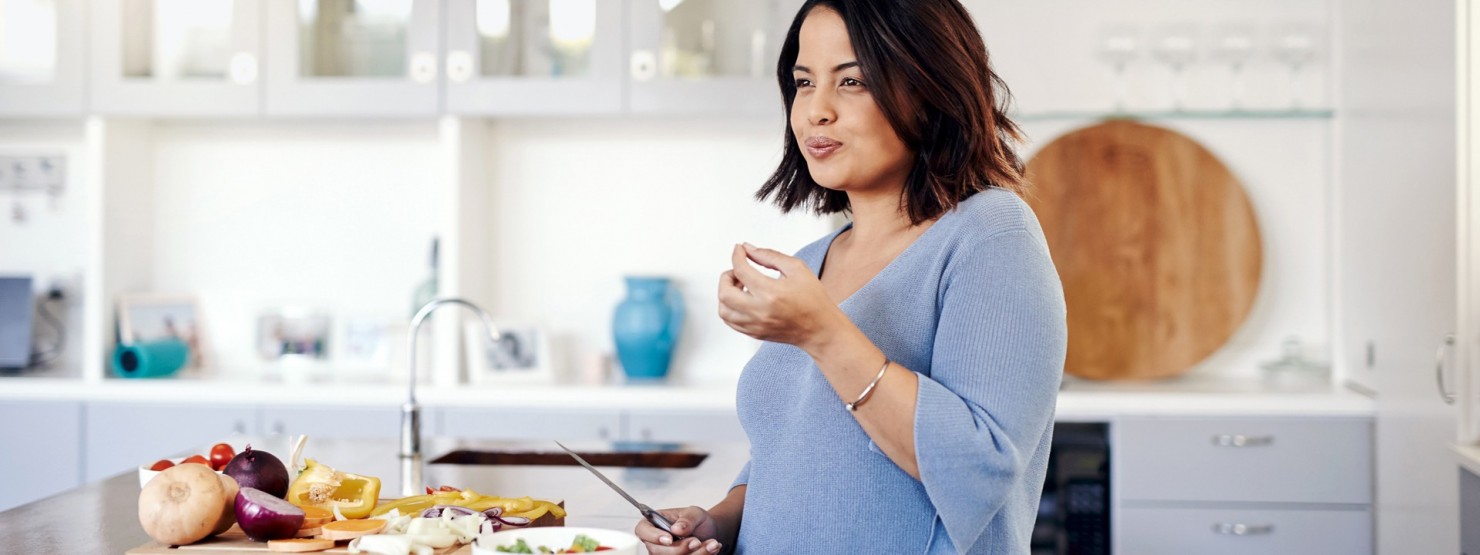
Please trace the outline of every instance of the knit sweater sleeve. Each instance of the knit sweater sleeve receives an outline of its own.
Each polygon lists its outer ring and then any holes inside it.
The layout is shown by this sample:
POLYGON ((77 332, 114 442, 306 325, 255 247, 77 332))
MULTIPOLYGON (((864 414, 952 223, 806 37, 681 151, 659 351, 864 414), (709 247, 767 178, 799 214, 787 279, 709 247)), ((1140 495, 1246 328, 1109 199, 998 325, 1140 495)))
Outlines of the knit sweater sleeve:
POLYGON ((928 375, 920 375, 914 428, 917 459, 922 483, 951 541, 961 550, 971 549, 1003 507, 1009 492, 1024 477, 1031 457, 1052 421, 1067 345, 1067 324, 1061 284, 1041 236, 1018 227, 961 245, 946 266, 939 295, 940 313, 928 375))

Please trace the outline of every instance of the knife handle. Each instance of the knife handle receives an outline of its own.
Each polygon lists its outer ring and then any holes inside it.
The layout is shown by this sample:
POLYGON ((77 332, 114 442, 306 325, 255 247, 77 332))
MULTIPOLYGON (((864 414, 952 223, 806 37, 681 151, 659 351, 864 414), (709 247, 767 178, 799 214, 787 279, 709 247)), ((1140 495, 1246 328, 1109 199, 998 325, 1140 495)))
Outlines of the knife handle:
POLYGON ((647 516, 648 521, 665 532, 672 534, 672 523, 669 521, 661 514, 658 511, 649 509, 647 516))

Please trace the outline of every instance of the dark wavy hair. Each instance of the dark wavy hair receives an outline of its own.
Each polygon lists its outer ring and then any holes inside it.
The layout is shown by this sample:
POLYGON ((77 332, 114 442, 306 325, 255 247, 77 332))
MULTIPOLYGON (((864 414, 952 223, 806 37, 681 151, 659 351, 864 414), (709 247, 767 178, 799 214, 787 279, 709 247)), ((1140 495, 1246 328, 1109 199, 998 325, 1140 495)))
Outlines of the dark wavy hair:
POLYGON ((873 98, 900 138, 916 155, 900 199, 913 225, 935 218, 977 192, 994 187, 1023 193, 1023 163, 1015 149, 1023 133, 1006 115, 1012 97, 1004 81, 992 70, 986 46, 970 15, 957 0, 808 0, 797 13, 786 35, 776 69, 787 115, 782 162, 754 196, 762 202, 770 198, 784 213, 803 206, 820 215, 852 210, 845 192, 824 188, 813 180, 791 126, 792 105, 797 93, 793 73, 799 49, 799 32, 808 14, 818 6, 834 9, 845 22, 866 83, 873 98))

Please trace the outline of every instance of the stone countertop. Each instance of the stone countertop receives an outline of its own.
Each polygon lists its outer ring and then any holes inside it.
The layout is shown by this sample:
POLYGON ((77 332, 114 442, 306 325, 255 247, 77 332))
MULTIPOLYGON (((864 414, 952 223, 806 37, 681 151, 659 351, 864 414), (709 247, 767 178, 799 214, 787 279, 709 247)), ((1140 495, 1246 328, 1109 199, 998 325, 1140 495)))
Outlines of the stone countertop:
MULTIPOLYGON (((1372 418, 1376 407, 1372 398, 1328 381, 1280 383, 1257 379, 1187 376, 1176 379, 1148 382, 1097 382, 1068 378, 1057 397, 1057 421, 1107 421, 1123 415, 1188 415, 1326 417, 1372 418)), ((406 400, 405 384, 384 382, 292 381, 265 379, 209 379, 105 380, 99 383, 29 377, 0 379, 0 402, 69 401, 94 403, 255 404, 262 406, 312 406, 322 408, 380 408, 390 411, 406 400)), ((734 383, 712 384, 657 383, 584 386, 554 384, 493 387, 417 387, 418 399, 426 408, 539 408, 579 406, 589 410, 734 413, 736 392, 734 383)))
MULTIPOLYGON (((4 553, 120 554, 150 541, 137 519, 138 478, 135 470, 0 513, 0 536, 4 553)), ((634 509, 581 466, 468 466, 427 464, 424 478, 431 485, 450 485, 492 495, 565 500, 568 525, 631 530, 640 518, 634 509)), ((640 501, 658 508, 693 505, 708 506, 719 501, 748 458, 747 446, 736 444, 669 445, 663 446, 590 442, 567 442, 576 451, 636 450, 657 447, 709 454, 699 466, 691 469, 635 469, 599 466, 600 470, 640 501)), ((310 438, 303 455, 344 471, 382 478, 382 498, 395 498, 399 489, 399 465, 395 440, 318 440, 310 438)), ((429 459, 456 449, 480 449, 560 452, 557 445, 538 442, 498 442, 429 438, 423 444, 429 459)), ((286 462, 291 450, 286 437, 250 440, 253 446, 273 453, 286 462)))

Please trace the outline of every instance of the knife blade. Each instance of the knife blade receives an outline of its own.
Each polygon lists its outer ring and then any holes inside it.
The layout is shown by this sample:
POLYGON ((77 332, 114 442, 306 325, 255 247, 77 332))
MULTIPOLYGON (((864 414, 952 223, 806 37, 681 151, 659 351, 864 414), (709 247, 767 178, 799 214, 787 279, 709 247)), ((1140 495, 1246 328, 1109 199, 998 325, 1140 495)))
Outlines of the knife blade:
POLYGON ((639 510, 643 517, 651 523, 666 532, 672 534, 672 523, 661 514, 645 504, 639 502, 595 468, 579 455, 556 440, 556 443, 580 464, 606 484, 610 488, 639 510))

